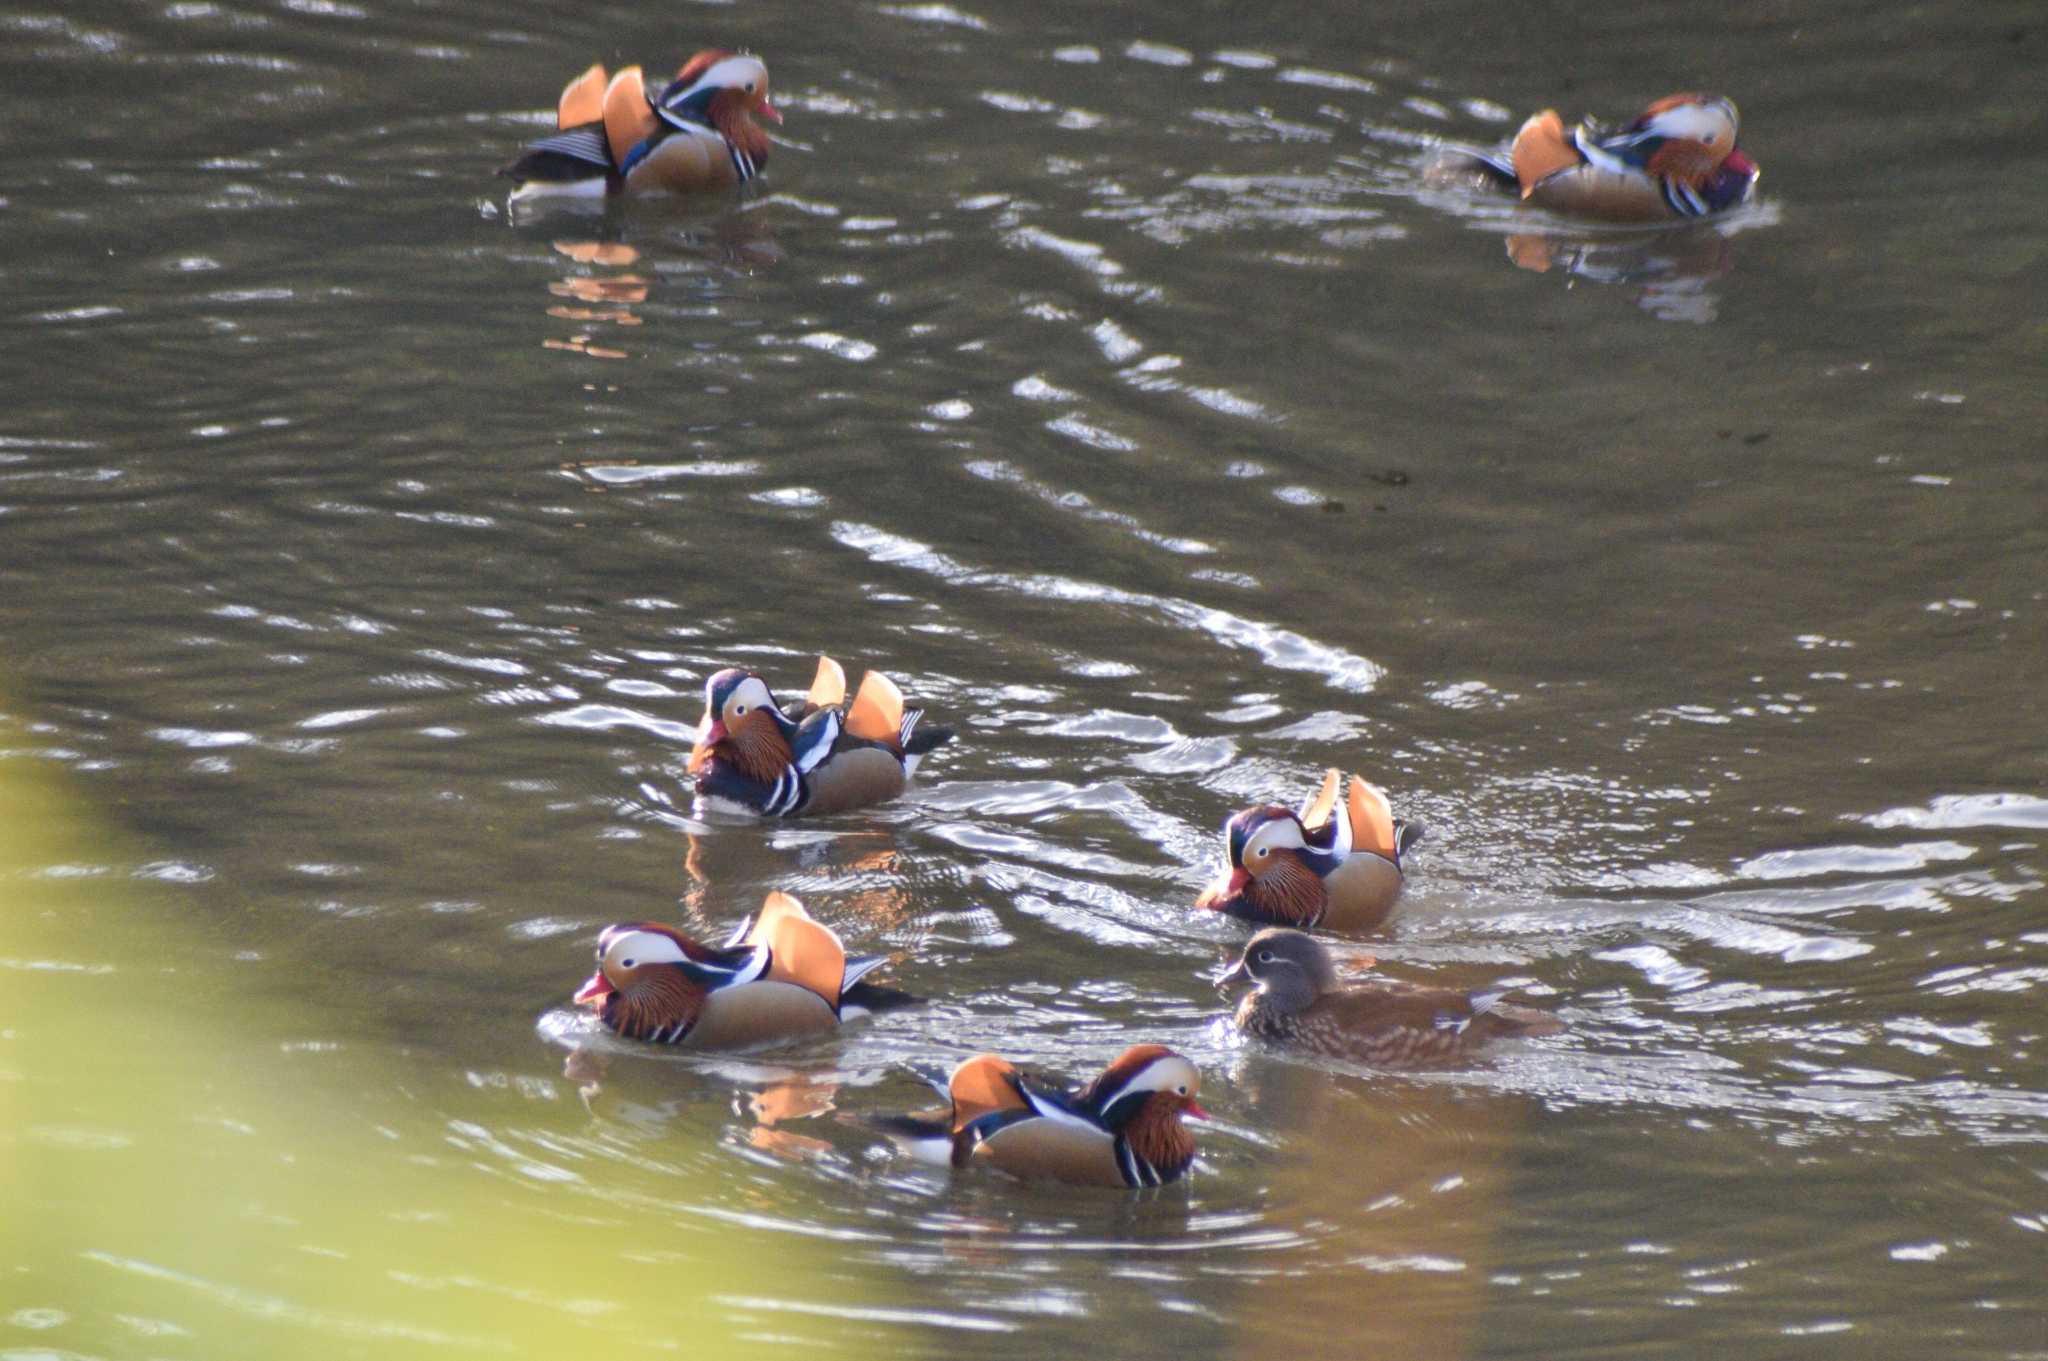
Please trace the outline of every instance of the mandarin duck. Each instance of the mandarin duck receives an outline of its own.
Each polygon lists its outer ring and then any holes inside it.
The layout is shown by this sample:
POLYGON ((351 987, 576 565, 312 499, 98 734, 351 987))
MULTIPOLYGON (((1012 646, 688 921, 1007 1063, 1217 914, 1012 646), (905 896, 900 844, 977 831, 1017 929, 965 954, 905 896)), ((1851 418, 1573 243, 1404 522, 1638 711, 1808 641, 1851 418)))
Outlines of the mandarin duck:
POLYGON ((512 203, 548 196, 593 197, 617 194, 629 189, 687 192, 747 183, 759 173, 771 148, 767 135, 752 119, 759 116, 780 124, 781 115, 768 100, 768 70, 757 58, 709 48, 694 55, 657 96, 649 93, 637 65, 608 77, 602 64, 595 64, 564 88, 558 104, 558 131, 529 145, 520 158, 498 172, 515 180, 512 203))
POLYGON ((706 680, 705 709, 688 765, 698 797, 714 806, 766 816, 840 812, 899 796, 922 756, 953 737, 950 728, 919 728, 923 709, 905 708, 901 692, 887 676, 869 670, 850 706, 845 701, 845 673, 836 661, 822 656, 811 689, 803 701, 780 709, 762 676, 737 668, 720 669, 706 680))
POLYGON ((1405 881, 1400 858, 1425 834, 1422 824, 1394 818, 1384 793, 1354 774, 1344 806, 1338 807, 1340 771, 1330 768, 1318 792, 1296 813, 1278 805, 1259 805, 1236 812, 1223 825, 1227 862, 1222 876, 1198 897, 1196 906, 1251 921, 1309 929, 1370 930, 1380 925, 1393 908, 1405 881))
POLYGON ((957 1168, 986 1164, 1026 1179, 1047 1179, 1076 1184, 1132 1188, 1157 1187, 1184 1177, 1194 1160, 1195 1144, 1182 1117, 1208 1118, 1195 1099, 1200 1074, 1188 1059, 1155 1043, 1129 1047, 1093 1081, 1064 1093, 1052 1090, 992 1053, 961 1062, 946 1079, 926 1078, 951 1103, 948 1110, 886 1118, 876 1123, 902 1141, 918 1159, 957 1168))
POLYGON ((1505 1003, 1500 991, 1466 991, 1383 979, 1352 984, 1341 982, 1329 952, 1313 936, 1277 926, 1260 931, 1247 944, 1237 964, 1218 984, 1255 983, 1236 1009, 1233 1023, 1242 1035, 1330 1057, 1382 1067, 1424 1067, 1456 1062, 1470 1050, 1494 1038, 1556 1034, 1566 1028, 1562 1020, 1546 1012, 1505 1003))
POLYGON ((574 996, 574 1002, 594 1008, 603 1024, 624 1038, 708 1049, 754 1047, 822 1032, 865 1012, 914 1003, 920 999, 865 981, 865 975, 885 961, 881 956, 848 959, 836 934, 810 917, 795 897, 770 892, 758 916, 740 926, 722 947, 708 946, 667 925, 648 922, 619 923, 603 929, 597 945, 597 969, 574 996))
POLYGON ((1735 206, 1750 198, 1761 169, 1736 144, 1739 120, 1735 103, 1722 96, 1683 92, 1659 99, 1621 129, 1606 129, 1590 119, 1568 128, 1555 110, 1544 110, 1525 121, 1506 155, 1474 154, 1472 165, 1531 204, 1569 216, 1621 222, 1645 222, 1703 217, 1735 206))

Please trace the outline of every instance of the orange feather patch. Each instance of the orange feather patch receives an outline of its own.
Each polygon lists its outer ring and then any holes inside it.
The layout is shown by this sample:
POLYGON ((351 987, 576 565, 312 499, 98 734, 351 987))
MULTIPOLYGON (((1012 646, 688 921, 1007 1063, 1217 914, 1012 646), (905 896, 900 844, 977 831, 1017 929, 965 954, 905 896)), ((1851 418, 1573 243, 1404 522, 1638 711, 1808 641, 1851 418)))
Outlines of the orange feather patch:
POLYGON ((1312 831, 1322 826, 1328 821, 1335 809, 1339 789, 1340 773, 1335 767, 1327 769, 1321 786, 1315 797, 1304 809, 1299 817, 1304 829, 1312 831))
POLYGON ((1580 163, 1582 158, 1567 134, 1560 115, 1554 110, 1545 110, 1527 120, 1515 137, 1511 151, 1511 161, 1526 199, 1538 183, 1552 174, 1580 163))
POLYGON ((627 153, 656 130, 657 120, 646 100, 643 75, 638 65, 623 69, 614 76, 604 92, 602 113, 607 142, 614 165, 622 164, 627 153))
POLYGON ((816 673, 807 697, 808 706, 818 709, 836 708, 845 702, 846 680, 844 669, 833 659, 821 655, 816 673))
POLYGON ((1371 851, 1391 860, 1395 858, 1396 844, 1392 814, 1389 802, 1381 790, 1354 774, 1351 780, 1347 813, 1350 819, 1354 847, 1371 851))
POLYGON ((865 674, 859 691, 845 721, 845 731, 856 738, 885 744, 894 747, 900 739, 904 703, 900 690, 887 676, 874 670, 865 674))
POLYGON ((799 902, 788 894, 770 892, 748 938, 749 943, 766 945, 771 953, 769 980, 792 983, 816 993, 837 1009, 845 972, 845 950, 834 933, 809 917, 799 902))
POLYGON ((565 87, 558 102, 558 128, 565 129, 599 121, 603 118, 604 96, 607 83, 606 71, 602 63, 595 63, 565 87))
POLYGON ((1007 1061, 992 1053, 975 1056, 956 1067, 948 1083, 953 1105, 953 1129, 956 1133, 974 1120, 996 1111, 1029 1108, 1015 1086, 1018 1071, 1007 1061))

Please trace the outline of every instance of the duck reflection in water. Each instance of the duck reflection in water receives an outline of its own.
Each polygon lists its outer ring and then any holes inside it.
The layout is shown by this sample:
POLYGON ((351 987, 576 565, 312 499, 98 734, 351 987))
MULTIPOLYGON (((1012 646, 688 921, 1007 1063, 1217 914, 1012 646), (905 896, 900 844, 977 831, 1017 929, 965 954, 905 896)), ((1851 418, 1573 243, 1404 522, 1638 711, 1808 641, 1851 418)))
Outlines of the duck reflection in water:
POLYGON ((747 1134, 749 1144, 756 1149, 794 1160, 812 1159, 831 1154, 835 1147, 827 1141, 781 1127, 792 1121, 823 1116, 833 1111, 839 1084, 807 1074, 793 1074, 759 1090, 735 1098, 736 1113, 751 1116, 754 1122, 747 1134))
POLYGON ((1724 231, 1703 225, 1648 233, 1598 235, 1519 232, 1506 237, 1507 256, 1519 268, 1536 273, 1559 272, 1572 281, 1619 286, 1628 291, 1637 306, 1661 320, 1706 323, 1717 319, 1719 305, 1710 285, 1733 271, 1735 254, 1724 231))
MULTIPOLYGON (((554 252, 580 267, 548 283, 547 317, 570 325, 569 333, 544 338, 544 348, 614 361, 631 357, 622 344, 627 335, 647 321, 635 307, 648 301, 655 277, 641 267, 646 250, 617 238, 616 223, 612 227, 597 239, 567 238, 551 242, 554 252)), ((693 256, 704 264, 698 275, 714 283, 723 274, 747 275, 779 264, 783 258, 765 214, 724 210, 708 221, 675 225, 660 238, 661 255, 687 264, 693 256)), ((652 209, 641 213, 643 225, 652 209)))
MULTIPOLYGON (((765 1081, 765 1085, 733 1094, 733 1113, 744 1120, 743 1138, 748 1147, 794 1160, 816 1159, 834 1151, 831 1143, 786 1128, 793 1122, 832 1114, 840 1084, 810 1073, 766 1070, 747 1064, 734 1076, 741 1082, 765 1081)), ((648 1100, 635 1093, 635 1082, 614 1080, 611 1070, 613 1055, 584 1044, 570 1050, 562 1065, 564 1078, 574 1083, 586 1111, 595 1119, 626 1125, 651 1136, 667 1134, 683 1117, 689 1106, 710 1092, 694 1096, 674 1096, 672 1078, 658 1078, 659 1089, 667 1094, 648 1100)), ((632 1071, 643 1074, 648 1070, 637 1066, 632 1071)))
MULTIPOLYGON (((547 316, 573 324, 570 336, 543 339, 544 348, 573 352, 600 359, 618 360, 628 358, 628 352, 615 346, 595 343, 601 327, 638 328, 644 321, 631 307, 646 300, 650 288, 645 275, 623 272, 610 274, 572 274, 549 284, 549 294, 558 300, 547 307, 547 316)), ((639 260, 639 250, 618 241, 554 241, 554 251, 581 265, 623 270, 639 260)))

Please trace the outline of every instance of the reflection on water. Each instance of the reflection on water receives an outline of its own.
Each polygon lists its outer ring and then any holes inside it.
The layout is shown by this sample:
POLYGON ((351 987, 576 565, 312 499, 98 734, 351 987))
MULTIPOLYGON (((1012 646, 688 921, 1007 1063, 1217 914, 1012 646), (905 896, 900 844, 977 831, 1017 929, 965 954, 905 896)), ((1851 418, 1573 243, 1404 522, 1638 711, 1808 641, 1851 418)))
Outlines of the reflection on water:
POLYGON ((478 7, 96 5, 0 13, 0 102, 30 156, 0 200, 7 273, 0 500, 8 700, 0 775, 57 779, 118 836, 47 837, 41 811, 0 818, 16 910, 0 930, 0 1238, 15 1272, 0 1350, 183 1356, 768 1346, 899 1355, 1560 1354, 2011 1356, 2037 1350, 2047 944, 2038 750, 2042 626, 2038 211, 2022 172, 2038 126, 2039 24, 1997 4, 1923 17, 1924 44, 1812 4, 1736 18, 1652 3, 1618 24, 1454 5, 1406 16, 1286 4, 1257 13, 893 4, 815 13, 761 0, 699 23, 773 61, 791 133, 748 196, 507 219, 490 175, 566 68, 677 42, 674 16, 568 15, 543 30, 478 7), (1424 1077, 1307 1064, 1227 1040, 1211 980, 1245 937, 1187 906, 1213 873, 1221 817, 1334 764, 1371 773, 1432 829, 1376 952, 1404 977, 1497 980, 1569 1019, 1571 1031, 1424 1077), (907 1166, 859 1118, 918 1100, 905 1069, 993 1049, 1050 1072, 1087 1072, 1139 1037, 1186 1052, 1206 1074, 1196 1174, 1162 1193, 1092 1196, 907 1166), (1702 230, 1588 234, 1422 183, 1432 147, 1494 139, 1540 99, 1607 108, 1710 52, 1772 174, 1767 202, 1702 230), (929 1004, 744 1061, 622 1044, 567 1007, 599 927, 643 917, 710 931, 787 890, 929 1004), (962 729, 900 801, 856 815, 764 829, 675 806, 703 677, 726 659, 859 655, 962 729))

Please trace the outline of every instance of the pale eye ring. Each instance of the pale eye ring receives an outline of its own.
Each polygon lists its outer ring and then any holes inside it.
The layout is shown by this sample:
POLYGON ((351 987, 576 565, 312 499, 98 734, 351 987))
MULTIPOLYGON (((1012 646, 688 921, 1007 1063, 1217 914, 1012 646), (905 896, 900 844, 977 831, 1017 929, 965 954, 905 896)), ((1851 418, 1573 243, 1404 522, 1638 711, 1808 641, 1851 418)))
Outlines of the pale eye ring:
POLYGON ((1185 1084, 1175 1087, 1175 1094, 1184 1096, 1187 1095, 1187 1088, 1185 1084))
POLYGON ((1275 956, 1270 950, 1261 950, 1257 956, 1257 962, 1262 963, 1270 963, 1274 962, 1275 956))
POLYGON ((636 961, 631 958, 627 958, 620 963, 622 968, 630 969, 636 966, 636 961))
POLYGON ((742 703, 735 707, 735 717, 744 716, 748 711, 748 706, 742 703))
POLYGON ((1270 852, 1270 847, 1258 847, 1255 853, 1258 858, 1266 858, 1270 852))

